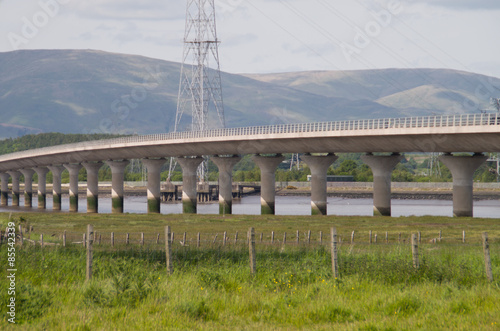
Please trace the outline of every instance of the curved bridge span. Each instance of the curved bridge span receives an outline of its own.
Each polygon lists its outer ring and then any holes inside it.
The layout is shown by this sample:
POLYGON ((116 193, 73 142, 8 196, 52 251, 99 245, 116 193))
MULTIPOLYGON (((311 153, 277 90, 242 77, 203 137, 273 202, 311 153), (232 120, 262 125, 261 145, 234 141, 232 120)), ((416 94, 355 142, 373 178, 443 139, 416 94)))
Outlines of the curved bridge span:
POLYGON ((128 137, 63 145, 19 152, 0 156, 0 174, 2 181, 2 205, 7 205, 8 181, 12 176, 12 205, 19 204, 19 177, 23 174, 25 178, 25 203, 31 205, 31 178, 35 171, 39 176, 38 195, 40 208, 45 208, 45 174, 51 170, 54 176, 54 209, 60 208, 60 173, 66 168, 70 173, 71 210, 77 210, 77 175, 82 165, 86 168, 88 176, 88 212, 97 212, 97 172, 104 160, 111 167, 113 175, 113 211, 123 212, 123 172, 130 159, 143 159, 148 171, 148 189, 149 211, 159 213, 159 173, 166 157, 177 157, 183 170, 184 186, 183 198, 184 212, 196 212, 196 179, 194 175, 203 155, 215 155, 211 158, 219 167, 221 187, 220 192, 221 213, 231 213, 231 192, 224 188, 231 184, 231 170, 240 159, 235 155, 255 154, 254 159, 261 169, 262 185, 262 213, 274 213, 274 173, 282 158, 281 153, 306 153, 303 159, 312 171, 312 213, 326 214, 326 171, 336 158, 334 153, 349 152, 367 153, 362 159, 372 168, 374 175, 374 214, 390 215, 390 174, 401 158, 400 152, 441 152, 446 154, 440 158, 451 169, 454 180, 454 215, 459 216, 472 216, 472 172, 487 159, 480 153, 487 152, 500 152, 500 117, 495 114, 460 115, 326 122, 222 129, 199 132, 187 132, 128 137), (452 157, 452 152, 474 152, 474 157, 452 157), (373 156, 375 152, 393 153, 387 156, 373 156), (314 156, 310 153, 322 153, 328 155, 314 156))

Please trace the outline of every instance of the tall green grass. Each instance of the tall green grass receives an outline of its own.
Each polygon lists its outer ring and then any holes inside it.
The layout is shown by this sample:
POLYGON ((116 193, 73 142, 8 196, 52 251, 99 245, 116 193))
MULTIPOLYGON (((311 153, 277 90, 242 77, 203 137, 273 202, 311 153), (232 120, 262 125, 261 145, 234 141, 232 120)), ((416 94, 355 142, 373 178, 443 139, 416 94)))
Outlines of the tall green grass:
MULTIPOLYGON (((166 274, 164 250, 158 245, 109 247, 104 245, 94 247, 94 278, 89 282, 85 282, 85 250, 79 246, 39 248, 27 245, 17 250, 18 277, 18 322, 23 328, 55 330, 118 330, 201 329, 226 330, 243 329, 266 330, 284 329, 401 330, 441 330, 445 329, 468 330, 496 330, 500 324, 500 258, 498 248, 492 247, 492 256, 496 283, 487 283, 481 245, 425 244, 420 247, 421 267, 416 271, 412 264, 410 246, 401 244, 341 245, 339 253, 340 278, 332 278, 330 253, 327 246, 285 246, 257 245, 257 274, 249 274, 247 246, 243 244, 223 246, 211 244, 203 247, 173 245, 174 271, 171 276, 166 274)), ((0 329, 17 329, 6 322, 5 305, 1 307, 0 329)), ((7 302, 6 278, 0 279, 0 301, 7 302)), ((0 248, 0 257, 6 257, 6 246, 0 248)))

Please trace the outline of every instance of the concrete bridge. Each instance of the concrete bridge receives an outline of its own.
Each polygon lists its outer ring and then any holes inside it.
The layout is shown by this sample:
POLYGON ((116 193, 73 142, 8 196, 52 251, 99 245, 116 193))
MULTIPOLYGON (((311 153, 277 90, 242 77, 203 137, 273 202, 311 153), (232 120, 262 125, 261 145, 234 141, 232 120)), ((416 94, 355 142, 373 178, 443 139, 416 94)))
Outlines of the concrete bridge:
POLYGON ((440 159, 452 172, 454 184, 454 198, 453 207, 455 216, 472 216, 472 178, 474 171, 488 158, 481 153, 488 152, 500 152, 500 118, 495 114, 459 115, 327 122, 222 129, 199 132, 188 132, 127 137, 102 141, 94 141, 57 146, 19 152, 0 156, 1 204, 5 207, 8 203, 8 181, 12 177, 12 205, 19 205, 19 185, 21 173, 25 179, 25 205, 32 207, 32 175, 38 173, 38 208, 46 208, 46 175, 50 170, 53 175, 53 208, 59 211, 61 204, 61 174, 66 168, 70 175, 70 211, 78 211, 78 173, 82 166, 87 170, 87 212, 94 213, 98 211, 98 171, 104 162, 110 166, 112 173, 112 212, 123 213, 123 189, 124 171, 129 159, 142 159, 148 173, 148 212, 160 213, 160 171, 168 157, 176 157, 183 170, 183 213, 196 213, 197 197, 196 169, 203 160, 202 155, 212 155, 211 159, 219 167, 219 200, 221 213, 228 214, 232 213, 232 170, 243 154, 254 154, 253 159, 261 170, 261 201, 263 214, 275 214, 275 170, 283 160, 282 153, 306 153, 302 158, 311 170, 311 202, 312 214, 327 215, 326 174, 329 167, 337 158, 334 153, 349 152, 367 153, 361 159, 372 168, 374 176, 374 215, 391 215, 390 186, 392 170, 402 158, 401 152, 442 152, 440 159), (461 152, 473 152, 474 156, 452 156, 461 152), (379 152, 391 155, 372 155, 379 152))

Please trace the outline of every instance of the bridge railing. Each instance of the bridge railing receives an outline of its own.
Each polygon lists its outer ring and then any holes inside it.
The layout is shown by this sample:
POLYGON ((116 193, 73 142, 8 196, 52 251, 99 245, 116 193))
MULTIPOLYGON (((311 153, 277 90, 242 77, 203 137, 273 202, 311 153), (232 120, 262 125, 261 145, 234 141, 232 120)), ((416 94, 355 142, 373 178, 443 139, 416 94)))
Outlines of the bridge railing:
MULTIPOLYGON (((131 136, 106 140, 100 140, 63 145, 67 148, 89 147, 102 145, 135 143, 187 139, 241 136, 251 136, 281 134, 294 134, 320 132, 352 131, 398 129, 451 127, 484 126, 500 125, 500 115, 493 113, 450 115, 400 118, 389 118, 361 120, 307 123, 274 125, 270 126, 259 126, 235 128, 217 129, 205 131, 195 131, 137 136, 131 136)), ((40 154, 50 153, 52 151, 56 152, 61 149, 61 145, 49 147, 41 148, 36 151, 40 154)), ((33 150, 9 154, 9 158, 14 156, 19 157, 23 157, 23 155, 33 155, 33 150)), ((0 156, 0 163, 4 157, 0 156)))

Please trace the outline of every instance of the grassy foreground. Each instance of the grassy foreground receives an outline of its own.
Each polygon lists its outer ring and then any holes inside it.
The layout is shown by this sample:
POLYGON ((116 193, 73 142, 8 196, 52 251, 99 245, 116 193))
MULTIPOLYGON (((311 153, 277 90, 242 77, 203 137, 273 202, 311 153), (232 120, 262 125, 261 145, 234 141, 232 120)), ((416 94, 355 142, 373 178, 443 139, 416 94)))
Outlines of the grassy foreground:
MULTIPOLYGON (((181 215, 76 215, 62 214, 16 214, 12 217, 18 221, 22 218, 35 228, 31 238, 37 240, 42 232, 48 241, 60 243, 59 234, 64 230, 80 239, 87 223, 92 223, 97 231, 107 238, 110 232, 131 234, 131 244, 127 246, 119 240, 113 249, 106 241, 94 247, 94 279, 85 283, 85 250, 78 244, 40 248, 27 244, 22 248, 17 246, 17 322, 22 325, 13 326, 7 323, 5 302, 9 299, 7 277, 0 277, 1 329, 92 330, 161 330, 166 329, 259 330, 294 329, 347 330, 498 330, 500 326, 500 221, 485 219, 456 219, 437 217, 403 218, 247 216, 222 217, 206 215, 185 216, 181 215), (181 246, 177 238, 173 247, 174 274, 166 275, 164 245, 155 243, 156 233, 163 233, 163 226, 169 224, 178 239, 184 231, 188 231, 189 246, 181 246), (345 242, 340 246, 339 258, 340 278, 332 277, 327 233, 335 225, 345 242), (249 275, 248 256, 244 233, 251 226, 255 227, 257 234, 263 233, 263 243, 257 242, 257 275, 249 275), (401 231, 403 240, 415 231, 421 231, 423 240, 420 250, 421 267, 417 272, 412 265, 410 244, 396 241, 401 231), (486 280, 480 234, 485 231, 489 233, 495 282, 490 283, 486 280), (295 244, 295 230, 303 236, 309 229, 313 234, 311 244, 295 244), (240 234, 240 241, 222 246, 220 239, 225 230, 233 240, 237 230, 240 234), (378 244, 367 245, 369 230, 379 234, 378 244), (146 232, 146 246, 138 246, 138 232, 146 232), (435 238, 441 229, 444 241, 436 244, 429 243, 429 239, 435 238), (196 232, 201 232, 203 238, 201 247, 197 248, 194 240, 196 232), (284 247, 279 243, 286 230, 289 244, 284 247), (356 231, 356 244, 347 243, 352 231, 356 231), (318 231, 324 231, 323 246, 318 243, 318 231), (467 244, 461 244, 462 230, 467 231, 467 244), (276 231, 276 242, 271 246, 270 231, 276 231), (385 232, 389 233, 389 244, 385 244, 385 232), (215 233, 219 239, 213 243, 215 233)), ((6 273, 7 246, 0 247, 0 265, 6 273)), ((0 213, 3 230, 9 215, 0 213)))

